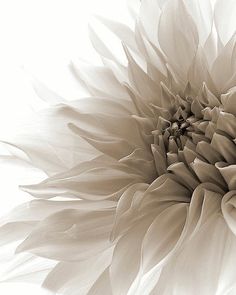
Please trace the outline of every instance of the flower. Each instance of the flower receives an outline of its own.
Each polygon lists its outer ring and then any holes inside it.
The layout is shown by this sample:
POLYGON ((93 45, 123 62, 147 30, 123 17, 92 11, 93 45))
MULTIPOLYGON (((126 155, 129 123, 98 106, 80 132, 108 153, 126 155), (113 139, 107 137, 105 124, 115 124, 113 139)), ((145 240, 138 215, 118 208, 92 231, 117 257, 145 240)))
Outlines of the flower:
MULTIPOLYGON (((72 65, 73 72, 91 94, 91 98, 69 101, 58 98, 58 102, 42 114, 41 129, 23 141, 13 144, 25 159, 48 174, 45 180, 37 184, 20 186, 37 199, 17 207, 3 222, 1 234, 3 242, 20 241, 15 253, 32 260, 43 259, 47 265, 38 264, 38 272, 45 288, 64 294, 85 294, 144 295, 235 294, 236 226, 236 67, 235 2, 218 0, 213 6, 209 0, 141 0, 132 0, 129 6, 135 22, 135 29, 109 20, 99 19, 122 41, 127 63, 118 59, 96 34, 94 30, 90 29, 91 39, 105 66, 95 68, 88 65, 72 65)), ((56 96, 40 85, 36 87, 39 94, 50 98, 56 96)))

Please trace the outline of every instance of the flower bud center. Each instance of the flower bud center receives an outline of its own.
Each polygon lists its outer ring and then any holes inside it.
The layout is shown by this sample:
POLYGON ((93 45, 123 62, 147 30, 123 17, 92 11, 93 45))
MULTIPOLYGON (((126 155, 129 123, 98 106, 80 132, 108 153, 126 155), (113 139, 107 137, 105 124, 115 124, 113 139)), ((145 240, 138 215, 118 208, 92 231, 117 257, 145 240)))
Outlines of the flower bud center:
POLYGON ((170 136, 173 136, 175 138, 179 138, 180 136, 185 134, 187 129, 190 125, 190 123, 183 119, 183 118, 181 119, 180 119, 171 123, 170 127, 167 128, 168 133, 169 131, 170 136))

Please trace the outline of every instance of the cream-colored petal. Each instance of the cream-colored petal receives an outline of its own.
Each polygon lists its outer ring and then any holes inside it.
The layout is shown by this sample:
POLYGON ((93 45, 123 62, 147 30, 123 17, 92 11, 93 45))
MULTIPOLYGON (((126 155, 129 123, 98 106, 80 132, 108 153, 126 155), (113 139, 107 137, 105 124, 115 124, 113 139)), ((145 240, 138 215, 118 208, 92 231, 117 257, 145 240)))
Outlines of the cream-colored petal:
POLYGON ((168 1, 164 7, 162 13, 160 17, 159 30, 159 38, 160 46, 167 56, 168 63, 173 67, 174 67, 181 76, 182 79, 186 80, 186 75, 194 57, 196 53, 198 44, 198 36, 196 27, 192 18, 188 12, 183 2, 184 1, 173 0, 175 1, 168 1))
POLYGON ((41 285, 44 280, 56 264, 56 262, 51 260, 35 256, 31 254, 27 253, 23 253, 18 255, 11 261, 6 270, 3 274, 1 272, 1 282, 9 282, 7 283, 15 282, 19 283, 20 282, 34 283, 40 285, 41 285))
POLYGON ((227 91, 230 88, 235 85, 227 85, 227 84, 234 75, 233 62, 235 58, 235 54, 236 38, 235 36, 233 36, 226 45, 226 46, 222 48, 212 66, 211 73, 214 82, 216 86, 219 93, 223 93, 227 91))
POLYGON ((52 175, 68 169, 82 161, 90 160, 99 154, 97 151, 84 140, 78 137, 69 130, 67 124, 70 122, 76 123, 75 111, 65 105, 57 105, 47 110, 40 112, 38 117, 35 117, 33 122, 27 125, 26 131, 24 130, 14 139, 14 143, 6 142, 6 145, 10 147, 10 152, 20 158, 27 161, 43 171, 48 175, 52 175))
POLYGON ((191 166, 201 182, 203 183, 210 182, 222 186, 220 187, 225 187, 225 182, 217 168, 213 165, 207 163, 196 158, 191 165, 191 166))
POLYGON ((108 210, 89 212, 84 212, 80 210, 70 209, 66 209, 52 215, 40 222, 30 235, 17 247, 17 252, 30 252, 43 257, 65 261, 77 261, 97 254, 112 246, 109 240, 110 233, 114 219, 114 210, 108 210))
POLYGON ((138 183, 129 187, 121 196, 117 204, 114 225, 111 234, 111 240, 115 240, 118 237, 123 235, 130 227, 134 225, 136 221, 142 217, 138 213, 139 205, 142 200, 144 196, 144 193, 148 187, 148 184, 142 183, 138 183))
POLYGON ((20 188, 38 198, 44 198, 46 199, 59 196, 91 200, 101 200, 110 198, 113 199, 119 197, 126 188, 134 183, 142 182, 142 176, 139 171, 133 169, 123 164, 116 162, 111 163, 106 166, 106 164, 99 161, 92 161, 90 162, 86 162, 79 166, 71 170, 47 179, 40 183, 32 185, 25 185, 20 188))
POLYGON ((112 253, 112 249, 108 249, 108 250, 96 256, 90 257, 77 262, 59 262, 54 268, 48 275, 45 279, 43 283, 43 287, 50 290, 52 292, 57 293, 57 292, 65 294, 74 294, 75 291, 80 294, 90 294, 92 286, 96 283, 99 278, 103 273, 105 271, 111 260, 112 253))
POLYGON ((109 269, 107 268, 100 276, 89 291, 87 295, 95 295, 99 294, 108 295, 112 294, 112 289, 110 280, 109 269))
MULTIPOLYGON (((135 108, 133 105, 132 101, 128 101, 123 99, 113 99, 109 97, 103 98, 105 97, 87 97, 85 98, 80 98, 80 99, 68 102, 67 105, 77 110, 82 113, 93 113, 112 114, 115 116, 121 116, 135 114, 135 108)), ((67 106, 65 105, 64 105, 65 109, 67 106)))
POLYGON ((230 40, 230 39, 235 32, 236 21, 235 19, 236 7, 235 2, 234 0, 230 0, 226 2, 222 0, 217 0, 216 3, 214 13, 215 23, 217 30, 219 36, 224 45, 225 44, 230 40))
POLYGON ((188 0, 184 0, 184 2, 195 23, 198 31, 200 44, 203 45, 207 39, 211 32, 213 20, 213 13, 211 4, 210 0, 198 0, 194 1, 188 0))
POLYGON ((129 79, 132 87, 134 87, 139 94, 147 99, 148 99, 149 103, 159 104, 158 103, 158 96, 160 92, 160 88, 158 84, 155 83, 148 75, 137 63, 132 56, 130 52, 127 48, 125 48, 126 54, 128 61, 128 69, 129 79))
POLYGON ((137 45, 136 45, 134 33, 132 29, 128 26, 119 22, 108 19, 101 16, 97 16, 97 19, 104 25, 113 33, 126 45, 131 49, 134 51, 138 52, 137 45))
POLYGON ((77 124, 69 124, 69 127, 78 135, 83 138, 100 151, 117 159, 119 159, 129 154, 137 147, 146 147, 147 144, 142 137, 141 129, 139 130, 135 119, 130 116, 123 116, 123 118, 106 114, 87 114, 77 113, 77 124))
POLYGON ((127 232, 127 233, 120 238, 116 245, 110 268, 110 272, 112 288, 114 295, 127 294, 129 289, 138 273, 140 267, 142 242, 145 234, 152 221, 154 218, 154 216, 148 216, 143 218, 134 224, 127 232))
POLYGON ((236 235, 236 209, 235 211, 236 205, 236 191, 234 190, 232 190, 225 194, 222 200, 222 210, 225 220, 232 232, 236 235))
POLYGON ((234 115, 235 117, 236 115, 236 108, 235 104, 236 94, 236 89, 235 87, 231 89, 227 92, 227 93, 221 96, 221 100, 223 104, 224 108, 224 111, 234 115))
POLYGON ((219 171, 222 176, 226 182, 229 190, 235 190, 236 188, 236 165, 231 165, 227 163, 223 162, 217 162, 215 166, 219 171))
POLYGON ((105 96, 121 99, 128 99, 128 96, 123 86, 119 82, 114 75, 110 69, 103 66, 99 66, 95 67, 91 65, 81 61, 81 62, 74 63, 73 68, 79 80, 82 81, 87 88, 90 93, 94 96, 100 96, 104 97, 105 96))
POLYGON ((217 122, 217 129, 225 132, 230 136, 233 138, 236 138, 236 118, 233 114, 232 107, 233 109, 233 105, 231 105, 230 111, 231 113, 224 112, 220 112, 217 122))
POLYGON ((171 206, 163 211, 161 214, 159 214, 149 228, 147 232, 143 241, 142 248, 142 266, 141 266, 143 273, 145 273, 166 259, 174 248, 178 241, 181 235, 185 222, 187 215, 187 204, 178 204, 171 206))
POLYGON ((141 1, 140 12, 139 16, 140 20, 141 23, 149 39, 153 44, 158 45, 158 24, 161 11, 157 1, 153 0, 143 0, 145 1, 141 1))
POLYGON ((235 148, 235 143, 230 139, 226 136, 216 133, 213 136, 211 144, 217 152, 218 150, 219 154, 221 154, 226 161, 227 162, 231 164, 235 163, 236 159, 235 148))
POLYGON ((234 235, 228 230, 223 218, 219 215, 215 213, 199 231, 195 237, 191 240, 189 242, 164 269, 153 293, 156 295, 189 294, 218 295, 228 294, 227 291, 234 285, 235 279, 235 254, 236 240, 234 235))

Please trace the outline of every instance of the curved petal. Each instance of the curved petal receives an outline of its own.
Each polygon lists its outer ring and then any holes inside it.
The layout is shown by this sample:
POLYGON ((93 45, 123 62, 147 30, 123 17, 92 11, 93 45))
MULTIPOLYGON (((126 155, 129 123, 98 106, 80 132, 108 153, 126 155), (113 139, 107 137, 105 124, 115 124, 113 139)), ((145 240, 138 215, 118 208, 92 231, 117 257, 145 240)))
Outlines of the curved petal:
POLYGON ((209 295, 222 294, 227 294, 226 292, 235 282, 235 257, 236 237, 228 230, 223 218, 218 214, 216 214, 210 218, 205 225, 201 227, 193 239, 191 239, 169 264, 165 266, 160 277, 153 294, 158 295, 164 294, 169 295, 174 293, 179 294, 205 294, 209 295))
POLYGON ((74 294, 75 291, 80 294, 93 294, 91 288, 95 288, 93 286, 97 285, 100 280, 100 276, 102 276, 104 272, 106 272, 107 267, 111 261, 112 249, 108 249, 108 250, 96 256, 89 257, 80 261, 74 262, 59 262, 54 268, 47 276, 43 283, 43 287, 55 293, 59 292, 65 294, 74 294))
POLYGON ((135 147, 138 148, 142 147, 146 148, 146 144, 143 139, 140 131, 134 118, 130 116, 126 116, 120 117, 104 114, 87 114, 77 113, 77 124, 69 124, 69 126, 72 130, 76 134, 83 138, 100 151, 104 153, 119 159, 129 154, 133 151, 135 147))
POLYGON ((114 210, 109 210, 86 212, 74 209, 66 209, 54 214, 53 214, 39 223, 37 227, 33 231, 17 248, 17 253, 25 251, 30 252, 43 257, 64 261, 75 261, 89 257, 105 250, 111 247, 111 244, 109 240, 110 233, 114 219, 114 210))
POLYGON ((101 294, 108 295, 112 294, 112 290, 109 273, 109 269, 107 268, 100 276, 89 291, 87 295, 94 295, 101 294))
POLYGON ((216 167, 219 171, 222 176, 226 182, 229 190, 235 190, 236 188, 236 165, 231 165, 227 163, 223 162, 218 162, 217 164, 216 162, 216 167))
POLYGON ((212 29, 213 17, 212 7, 211 4, 210 0, 198 0, 194 1, 188 0, 184 0, 184 4, 185 3, 189 13, 190 13, 197 27, 198 32, 199 36, 199 41, 201 45, 203 45, 210 34, 212 29))
POLYGON ((187 204, 176 204, 166 209, 160 214, 157 217, 151 225, 148 230, 143 241, 142 248, 142 265, 141 267, 144 273, 148 272, 152 268, 166 259, 175 246, 181 235, 182 231, 184 227, 187 214, 187 204))
POLYGON ((236 235, 236 191, 234 190, 225 194, 222 200, 222 212, 224 216, 225 220, 232 232, 236 235))
POLYGON ((168 1, 164 7, 162 13, 160 17, 159 30, 159 39, 160 45, 167 57, 168 63, 177 70, 177 73, 179 73, 184 81, 186 80, 186 75, 194 57, 195 56, 198 44, 198 35, 196 27, 182 0, 176 0, 172 1, 168 1))
POLYGON ((85 162, 82 164, 62 173, 49 178, 38 184, 21 186, 21 189, 29 193, 38 198, 46 198, 44 199, 60 196, 91 200, 96 201, 110 198, 114 199, 118 198, 126 188, 134 183, 143 182, 143 177, 138 170, 115 161, 111 160, 106 163, 106 157, 102 157, 89 162, 85 162))
POLYGON ((132 226, 125 235, 121 237, 116 245, 110 268, 110 274, 111 278, 112 290, 114 295, 123 294, 127 294, 129 289, 138 273, 140 265, 141 259, 141 254, 142 242, 146 232, 151 223, 154 218, 154 214, 153 216, 148 216, 143 218, 132 226))
POLYGON ((235 32, 236 21, 235 19, 236 7, 235 2, 234 0, 230 0, 226 2, 222 0, 217 0, 215 6, 214 15, 216 28, 219 36, 224 45, 225 44, 230 40, 230 39, 235 32))

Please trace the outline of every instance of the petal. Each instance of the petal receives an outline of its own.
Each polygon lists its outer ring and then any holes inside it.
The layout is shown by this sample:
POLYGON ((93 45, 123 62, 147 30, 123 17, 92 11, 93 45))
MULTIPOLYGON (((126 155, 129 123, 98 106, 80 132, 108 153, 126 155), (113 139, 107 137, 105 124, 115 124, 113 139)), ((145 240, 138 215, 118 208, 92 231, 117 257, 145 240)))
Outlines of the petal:
POLYGON ((46 278, 43 283, 43 287, 55 293, 59 292, 65 294, 74 294, 76 289, 77 294, 88 294, 94 284, 97 284, 100 279, 109 264, 111 260, 112 250, 108 248, 108 250, 94 257, 90 257, 77 262, 59 262, 49 274, 46 278))
POLYGON ((235 163, 236 159, 235 150, 235 143, 226 136, 216 133, 214 133, 211 144, 217 152, 218 150, 219 154, 221 154, 228 163, 235 163))
POLYGON ((219 171, 222 176, 226 182, 229 190, 235 190, 236 188, 236 165, 230 165, 224 162, 218 162, 217 164, 216 162, 216 167, 219 171))
MULTIPOLYGON (((223 131, 233 138, 236 138, 236 119, 234 115, 233 114, 233 110, 232 112, 233 105, 229 106, 228 104, 228 109, 230 106, 230 112, 232 113, 220 112, 217 122, 217 129, 218 129, 223 131)), ((225 110, 226 112, 226 109, 225 110)))
POLYGON ((116 209, 116 213, 114 225, 111 234, 111 239, 114 240, 118 237, 123 235, 131 226, 133 226, 138 219, 141 218, 138 213, 139 204, 141 200, 144 196, 144 193, 148 187, 148 184, 144 183, 138 183, 131 186, 123 193, 118 202, 116 209))
MULTIPOLYGON (((119 100, 117 99, 98 97, 88 97, 84 98, 81 98, 77 100, 70 101, 67 105, 77 110, 81 113, 95 113, 112 114, 115 116, 121 116, 135 114, 135 109, 132 102, 122 99, 119 100)), ((66 105, 63 106, 66 108, 66 105)))
POLYGON ((0 227, 0 246, 2 246, 9 243, 26 238, 28 234, 32 231, 37 223, 32 221, 30 222, 11 222, 4 225, 0 227))
POLYGON ((58 196, 73 197, 91 200, 101 200, 111 198, 115 198, 122 194, 122 193, 126 188, 134 183, 142 182, 142 176, 139 174, 140 172, 120 163, 116 162, 106 163, 104 156, 99 160, 94 160, 89 162, 85 162, 81 165, 77 166, 70 170, 47 179, 38 184, 21 186, 22 189, 36 197, 46 198, 50 198, 58 196))
POLYGON ((149 211, 154 209, 155 210, 159 208, 162 203, 166 204, 168 206, 173 205, 171 204, 185 203, 189 202, 192 193, 187 187, 183 185, 175 175, 169 173, 161 176, 156 179, 148 188, 145 193, 145 197, 143 198, 141 210, 145 212, 145 210, 149 211))
POLYGON ((91 210, 91 211, 95 210, 108 208, 112 208, 116 206, 116 202, 110 201, 106 201, 92 202, 82 200, 72 201, 53 201, 45 200, 39 199, 41 200, 34 200, 22 204, 13 209, 10 213, 0 219, 0 224, 2 225, 7 223, 21 222, 19 221, 26 222, 39 221, 47 217, 52 214, 65 209, 72 209, 91 210))
POLYGON ((41 285, 43 281, 48 274, 53 268, 57 262, 51 260, 39 257, 33 256, 34 255, 24 253, 16 256, 11 262, 4 274, 1 274, 1 282, 24 282, 35 283, 41 285))
POLYGON ((128 70, 129 78, 131 85, 144 99, 148 100, 149 103, 158 104, 160 89, 159 85, 154 82, 149 76, 136 62, 127 48, 125 48, 126 55, 128 60, 128 70))
POLYGON ((234 235, 229 231, 223 219, 219 214, 214 214, 199 231, 195 237, 189 241, 189 242, 164 269, 154 292, 155 295, 169 294, 205 294, 209 295, 222 294, 229 294, 226 292, 235 282, 235 264, 236 254, 235 256, 236 239, 234 235))
POLYGON ((143 239, 147 229, 155 216, 149 216, 144 218, 143 218, 132 227, 126 234, 121 237, 116 245, 110 268, 110 272, 112 288, 114 295, 123 294, 127 294, 129 289, 131 285, 138 273, 140 265, 141 257, 141 248, 143 239))
MULTIPOLYGON (((168 240, 162 241, 163 237, 171 237, 170 228, 173 228, 173 225, 169 226, 155 245, 151 251, 146 253, 146 256, 153 252, 155 253, 156 245, 163 244, 163 249, 156 254, 160 255, 166 251, 167 251, 170 246, 170 251, 162 262, 157 264, 150 259, 150 260, 154 265, 153 269, 143 276, 143 281, 139 282, 138 289, 133 290, 135 292, 129 294, 137 294, 137 290, 139 290, 139 294, 169 294, 167 295, 173 294, 173 286, 176 282, 172 280, 172 271, 175 267, 175 262, 184 248, 187 247, 193 236, 198 235, 199 228, 204 227, 209 221, 220 213, 221 192, 224 192, 215 185, 209 184, 205 184, 200 186, 195 190, 192 198, 187 216, 181 211, 183 210, 187 212, 188 204, 180 204, 168 207, 163 213, 159 215, 162 218, 156 226, 158 228, 165 224, 165 216, 163 216, 165 211, 171 217, 173 213, 179 213, 182 218, 173 218, 174 224, 177 226, 181 224, 180 219, 188 218, 182 224, 183 228, 176 243, 172 249, 171 247, 171 243, 168 243, 168 240), (155 284, 156 284, 156 288, 150 293, 155 284), (168 276, 168 284, 165 284, 168 276), (179 224, 176 224, 177 220, 179 224), (161 276, 159 281, 160 274, 161 276)), ((155 242, 158 237, 155 230, 150 238, 155 242)), ((173 242, 174 242, 177 232, 173 231, 173 242)), ((167 221, 170 219, 167 216, 167 221)), ((153 228, 151 224, 150 229, 153 228)), ((147 245, 151 247, 150 243, 147 245)), ((180 295, 181 293, 179 289, 180 295)))
POLYGON ((137 47, 134 36, 134 32, 131 29, 131 28, 124 24, 99 16, 95 17, 113 33, 125 44, 131 49, 134 51, 137 51, 137 47))
POLYGON ((67 106, 63 105, 58 105, 41 112, 39 117, 35 118, 30 124, 27 129, 27 132, 23 131, 13 140, 14 144, 7 142, 4 143, 11 148, 11 152, 13 155, 20 156, 20 158, 27 161, 45 172, 46 174, 51 175, 60 172, 73 166, 83 161, 89 160, 98 155, 98 152, 85 141, 81 138, 79 138, 69 130, 67 124, 70 122, 76 123, 75 112, 69 111, 67 106))
POLYGON ((187 204, 176 204, 166 209, 160 214, 156 218, 149 228, 147 232, 143 241, 142 248, 142 267, 143 273, 148 272, 152 268, 163 261, 166 260, 175 247, 181 235, 182 231, 184 227, 187 214, 187 204))
POLYGON ((183 162, 178 162, 180 163, 175 163, 171 165, 168 167, 168 171, 170 171, 180 178, 180 182, 187 187, 191 189, 195 189, 199 183, 198 179, 193 175, 191 171, 183 162))
POLYGON ((140 130, 139 130, 135 119, 129 116, 120 117, 104 114, 85 114, 77 113, 77 124, 69 124, 69 126, 74 132, 87 141, 97 149, 102 152, 106 154, 119 159, 129 154, 133 151, 135 147, 145 147, 146 149, 146 144, 143 139, 140 130))
POLYGON ((229 0, 226 2, 222 0, 217 0, 215 6, 214 15, 216 28, 219 36, 224 45, 225 44, 226 44, 230 39, 235 32, 236 21, 235 18, 236 8, 235 1, 233 0, 229 0))
POLYGON ((111 201, 90 202, 80 200, 78 201, 58 201, 36 200, 31 201, 20 205, 14 209, 8 214, 0 220, 0 244, 2 245, 26 238, 34 229, 40 220, 44 219, 50 215, 65 209, 78 209, 86 211, 91 210, 95 210, 115 207, 116 203, 111 201))
POLYGON ((140 13, 139 17, 142 25, 149 39, 153 44, 158 45, 158 24, 161 11, 161 10, 156 0, 144 0, 142 1, 141 2, 140 13))
POLYGON ((27 251, 43 257, 65 261, 75 261, 89 257, 103 251, 111 246, 109 239, 110 232, 114 218, 114 212, 113 210, 85 212, 73 209, 66 209, 52 215, 40 222, 34 230, 17 248, 17 253, 27 251))
POLYGON ((66 101, 66 100, 50 89, 43 83, 31 75, 31 79, 32 85, 38 97, 52 105, 54 104, 65 103, 66 101))
POLYGON ((207 84, 210 89, 214 92, 216 92, 216 88, 214 84, 210 74, 210 70, 208 65, 207 58, 203 49, 201 46, 198 46, 197 52, 189 69, 188 75, 188 79, 191 83, 191 87, 195 89, 196 93, 198 92, 204 82, 207 84))
POLYGON ((233 36, 229 41, 223 48, 218 55, 212 66, 211 71, 211 75, 215 85, 216 85, 219 94, 223 93, 233 86, 235 86, 235 84, 232 85, 228 85, 231 80, 234 76, 235 72, 235 70, 233 66, 235 58, 236 50, 235 51, 236 45, 236 36, 233 36))
POLYGON ((119 82, 114 75, 110 69, 103 66, 99 66, 95 67, 90 65, 87 63, 81 61, 73 65, 73 68, 79 80, 81 80, 86 86, 89 92, 94 96, 100 96, 104 97, 105 96, 121 99, 128 99, 128 96, 123 86, 119 82))
MULTIPOLYGON (((92 44, 94 48, 98 53, 99 54, 103 57, 108 58, 106 59, 112 60, 117 62, 117 58, 114 55, 106 45, 99 37, 91 25, 88 26, 89 32, 89 36, 92 44)), ((76 68, 78 67, 74 67, 72 64, 72 72, 76 71, 76 68)))
POLYGON ((87 295, 95 295, 99 294, 108 295, 112 294, 112 290, 109 273, 109 269, 107 268, 100 276, 89 291, 87 295))
POLYGON ((209 182, 217 184, 221 186, 221 187, 225 187, 225 183, 220 173, 215 166, 207 163, 196 158, 191 165, 191 166, 201 182, 204 183, 209 182))
MULTIPOLYGON (((229 113, 235 116, 236 116, 236 107, 235 103, 236 95, 236 89, 234 88, 232 88, 225 94, 221 96, 221 99, 224 107, 224 111, 229 113)), ((235 120, 234 118, 233 120, 235 120)))
POLYGON ((236 235, 236 191, 234 190, 225 194, 225 195, 222 200, 222 212, 226 222, 233 233, 236 235))
POLYGON ((187 217, 186 226, 186 235, 189 239, 197 233, 199 228, 205 224, 213 215, 220 212, 220 205, 224 191, 214 184, 210 183, 203 183, 197 187, 193 193, 190 204, 189 209, 189 213, 187 217))
POLYGON ((198 0, 194 1, 188 0, 184 0, 184 4, 185 3, 189 13, 190 13, 197 27, 198 32, 199 36, 199 40, 200 44, 204 44, 206 40, 210 34, 212 28, 213 16, 211 4, 212 3, 208 0, 198 0))
POLYGON ((169 63, 173 66, 185 81, 186 78, 186 74, 192 61, 197 49, 198 43, 198 34, 194 23, 191 17, 188 13, 183 1, 176 0, 170 1, 164 6, 160 19, 159 28, 159 37, 160 45, 162 49, 166 55, 169 63))

